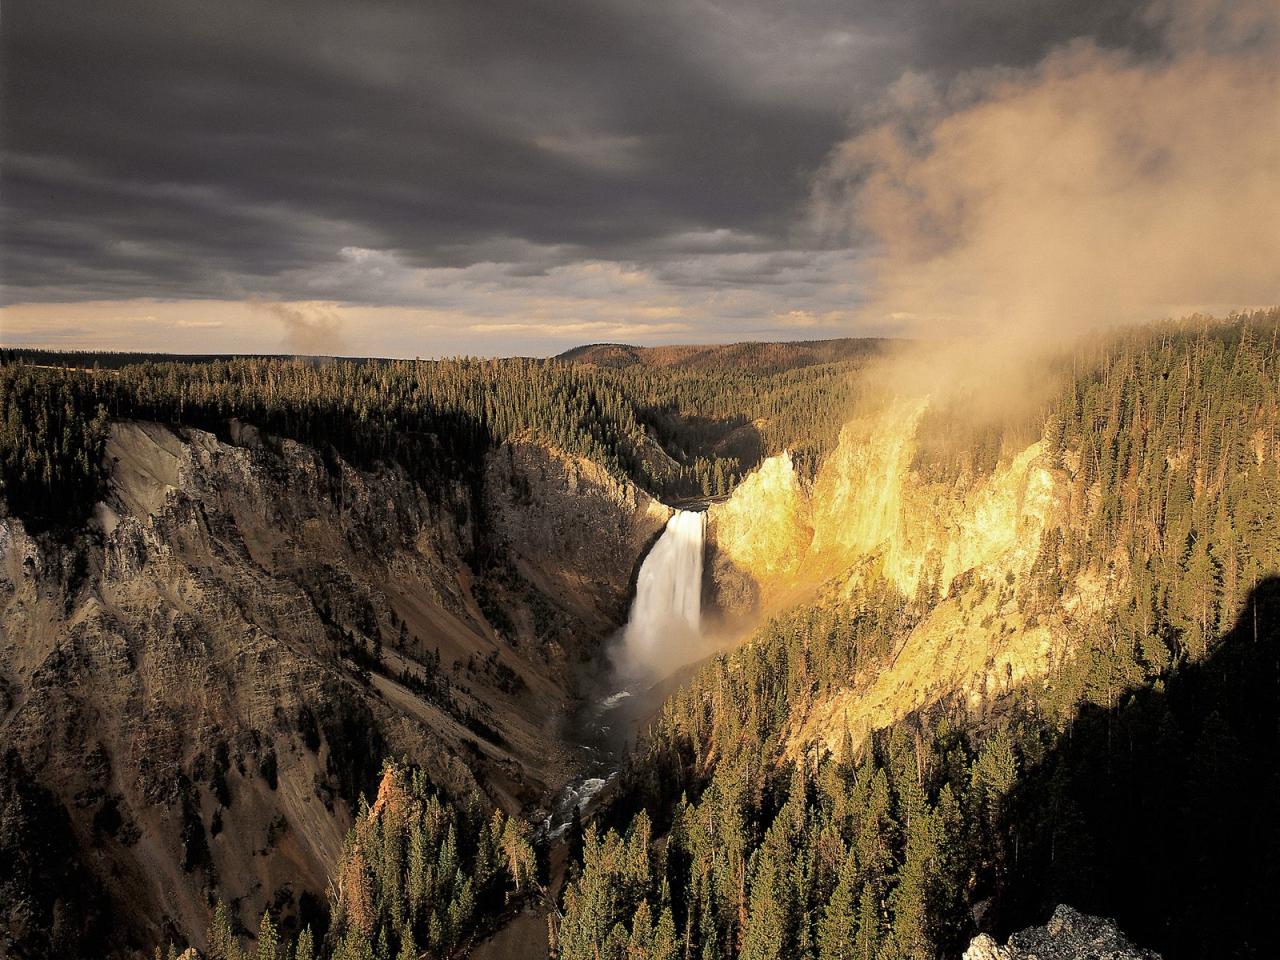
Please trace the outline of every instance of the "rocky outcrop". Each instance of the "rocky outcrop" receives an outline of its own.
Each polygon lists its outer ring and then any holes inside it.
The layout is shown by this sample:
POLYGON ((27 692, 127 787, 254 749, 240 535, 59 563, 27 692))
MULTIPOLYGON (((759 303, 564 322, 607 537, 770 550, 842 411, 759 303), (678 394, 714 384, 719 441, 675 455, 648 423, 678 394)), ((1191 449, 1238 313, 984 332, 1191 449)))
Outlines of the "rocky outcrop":
POLYGON ((1013 934, 1006 946, 1001 946, 987 934, 981 934, 973 940, 963 956, 963 960, 1160 960, 1158 953, 1136 947, 1125 938, 1113 921, 1083 914, 1068 905, 1059 905, 1046 926, 1032 928, 1013 934))
POLYGON ((813 540, 810 497, 798 478, 790 455, 786 452, 769 458, 741 483, 730 499, 713 505, 708 509, 706 580, 709 606, 733 617, 747 617, 763 603, 794 582, 813 540))
POLYGON ((778 598, 792 599, 797 585, 816 585, 874 560, 874 572, 911 597, 927 579, 945 595, 957 579, 976 570, 991 578, 1026 572, 1037 555, 1042 531, 1063 519, 1062 486, 1038 443, 1030 445, 988 476, 960 478, 950 483, 927 482, 913 468, 916 429, 927 404, 922 401, 895 404, 876 414, 849 422, 810 486, 801 482, 787 453, 769 459, 734 491, 733 496, 709 510, 709 534, 726 566, 753 579, 765 608, 778 598))
MULTIPOLYGON (((553 720, 567 701, 575 657, 619 623, 631 574, 665 510, 595 467, 527 444, 488 454, 485 491, 449 482, 425 491, 398 467, 358 470, 334 456, 236 424, 227 443, 205 432, 117 422, 107 445, 109 494, 73 546, 31 538, 16 517, 0 518, 0 741, 16 813, 4 824, 49 823, 61 848, 93 852, 76 871, 90 887, 79 902, 113 912, 112 934, 141 945, 176 939, 201 942, 213 896, 235 905, 250 926, 267 902, 289 918, 320 897, 360 793, 372 788, 383 756, 407 756, 449 791, 481 789, 510 810, 535 803, 568 776, 553 720), (512 496, 527 491, 526 512, 512 496)), ((31 886, 51 891, 22 922, 28 931, 54 924, 58 882, 33 863, 31 886)))

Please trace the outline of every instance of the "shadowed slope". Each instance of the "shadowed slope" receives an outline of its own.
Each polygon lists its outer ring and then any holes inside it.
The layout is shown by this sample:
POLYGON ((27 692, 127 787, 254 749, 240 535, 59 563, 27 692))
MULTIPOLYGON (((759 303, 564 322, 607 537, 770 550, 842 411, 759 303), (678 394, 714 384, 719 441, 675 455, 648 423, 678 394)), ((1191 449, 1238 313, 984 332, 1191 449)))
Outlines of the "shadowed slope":
POLYGON ((1029 769, 1006 806, 1003 822, 1011 873, 996 898, 1002 927, 1009 930, 1042 918, 1055 902, 1068 902, 1085 911, 1113 915, 1126 932, 1170 958, 1276 956, 1280 946, 1274 911, 1280 888, 1280 603, 1280 577, 1271 576, 1252 591, 1235 625, 1204 660, 1185 666, 1160 683, 1129 693, 1112 710, 1084 706, 1060 741, 1029 769))

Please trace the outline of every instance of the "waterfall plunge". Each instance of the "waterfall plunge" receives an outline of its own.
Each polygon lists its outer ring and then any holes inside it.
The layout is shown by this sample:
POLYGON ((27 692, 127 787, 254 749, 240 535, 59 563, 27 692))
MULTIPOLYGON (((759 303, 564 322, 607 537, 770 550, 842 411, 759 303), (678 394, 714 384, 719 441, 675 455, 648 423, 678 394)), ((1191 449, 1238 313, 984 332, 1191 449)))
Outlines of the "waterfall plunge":
POLYGON ((661 537, 643 561, 637 580, 636 592, 625 631, 623 647, 628 667, 660 673, 697 657, 700 625, 704 536, 706 517, 702 512, 676 511, 669 520, 661 537))
POLYGON ((560 795, 543 827, 544 834, 554 839, 562 834, 576 810, 582 810, 614 775, 632 737, 664 697, 659 682, 679 667, 698 659, 705 651, 700 634, 702 573, 706 515, 700 512, 676 511, 641 565, 628 622, 611 651, 615 673, 608 678, 611 683, 621 682, 624 686, 577 715, 572 724, 591 760, 560 795))

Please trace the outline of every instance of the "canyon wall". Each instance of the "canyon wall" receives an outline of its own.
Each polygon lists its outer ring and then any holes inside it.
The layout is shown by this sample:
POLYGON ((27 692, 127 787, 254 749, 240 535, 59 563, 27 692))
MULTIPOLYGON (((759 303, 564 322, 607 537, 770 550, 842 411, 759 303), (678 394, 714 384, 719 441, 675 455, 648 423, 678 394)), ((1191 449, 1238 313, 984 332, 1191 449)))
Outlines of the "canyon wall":
MULTIPOLYGON (((111 933, 152 945, 174 932, 200 940, 212 896, 228 901, 250 923, 269 902, 286 917, 307 912, 307 898, 320 898, 359 794, 373 783, 383 756, 407 756, 452 792, 480 789, 511 811, 537 803, 570 774, 553 723, 572 693, 575 664, 623 621, 633 572, 667 517, 666 508, 594 465, 529 442, 485 453, 481 484, 446 483, 425 491, 398 467, 359 470, 331 455, 233 423, 226 443, 205 432, 124 421, 112 425, 106 454, 111 468, 109 493, 87 528, 63 542, 29 537, 17 517, 0 518, 0 738, 7 747, 0 794, 15 830, 49 833, 48 849, 65 849, 80 862, 58 866, 33 856, 20 879, 37 926, 79 897, 70 914, 85 918, 82 944, 93 941, 95 917, 112 915, 111 933), (56 869, 76 873, 83 890, 58 877, 56 869)), ((0 837, 30 852, 30 840, 0 837)))
MULTIPOLYGON (((673 511, 631 483, 620 480, 589 459, 568 457, 532 439, 504 444, 487 456, 484 481, 485 512, 493 539, 491 556, 513 565, 517 574, 578 619, 589 635, 596 638, 625 621, 634 579, 644 554, 660 534, 673 511)), ((594 652, 594 644, 576 650, 578 654, 594 652)))
POLYGON ((874 415, 850 421, 811 484, 800 480, 787 453, 771 458, 726 501, 710 508, 709 538, 712 546, 707 588, 711 598, 731 615, 760 615, 824 595, 855 603, 862 588, 888 582, 906 598, 920 601, 927 611, 885 666, 794 718, 797 749, 819 740, 834 749, 848 725, 855 741, 926 703, 957 692, 977 703, 1010 687, 1043 677, 1065 656, 1075 619, 1105 602, 1109 579, 1124 575, 1123 564, 1103 564, 1067 588, 1053 609, 1027 610, 1015 599, 1039 555, 1043 533, 1072 523, 1068 470, 1054 464, 1039 441, 1004 458, 990 474, 963 473, 946 481, 928 478, 917 465, 917 431, 928 401, 898 402, 874 415))

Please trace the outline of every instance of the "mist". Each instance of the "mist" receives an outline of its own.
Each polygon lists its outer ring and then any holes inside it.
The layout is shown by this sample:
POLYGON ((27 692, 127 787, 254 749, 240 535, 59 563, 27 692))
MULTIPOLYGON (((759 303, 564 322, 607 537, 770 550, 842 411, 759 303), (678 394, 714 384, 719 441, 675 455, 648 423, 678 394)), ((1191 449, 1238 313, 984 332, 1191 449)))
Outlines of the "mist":
POLYGON ((823 231, 872 241, 859 322, 923 338, 976 337, 988 350, 1002 345, 1010 357, 1100 326, 1280 302, 1280 8, 1266 0, 1179 0, 1149 8, 1144 16, 1161 31, 1161 48, 1145 55, 1105 49, 1086 37, 1058 48, 1032 69, 971 74, 941 91, 919 76, 904 76, 885 108, 887 119, 837 146, 814 186, 814 217, 823 231))
POLYGON ((342 318, 336 303, 315 301, 311 302, 284 302, 249 298, 250 307, 269 315, 279 322, 283 329, 283 344, 289 352, 301 355, 337 355, 343 352, 342 318))

